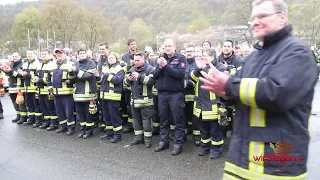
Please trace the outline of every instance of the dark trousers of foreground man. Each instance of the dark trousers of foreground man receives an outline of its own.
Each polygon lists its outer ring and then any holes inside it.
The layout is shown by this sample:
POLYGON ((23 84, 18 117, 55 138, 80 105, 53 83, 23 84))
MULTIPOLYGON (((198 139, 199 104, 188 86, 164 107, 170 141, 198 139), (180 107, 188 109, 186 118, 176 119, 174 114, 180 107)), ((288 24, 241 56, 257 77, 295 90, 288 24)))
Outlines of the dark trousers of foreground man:
POLYGON ((184 106, 185 106, 183 93, 182 92, 176 93, 165 93, 161 92, 163 93, 158 93, 158 105, 160 120, 160 137, 162 142, 167 143, 169 148, 170 121, 170 112, 172 112, 172 117, 175 124, 175 133, 174 146, 183 146, 184 142, 185 127, 184 116, 184 106))

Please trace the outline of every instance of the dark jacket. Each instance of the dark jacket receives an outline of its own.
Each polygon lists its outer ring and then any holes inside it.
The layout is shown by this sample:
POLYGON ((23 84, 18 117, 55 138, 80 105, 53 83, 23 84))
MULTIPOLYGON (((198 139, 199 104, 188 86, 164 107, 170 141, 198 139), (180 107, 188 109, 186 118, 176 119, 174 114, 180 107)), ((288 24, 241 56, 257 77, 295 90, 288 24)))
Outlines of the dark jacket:
POLYGON ((38 94, 44 95, 48 95, 48 90, 47 85, 51 83, 46 81, 51 81, 51 76, 50 71, 52 67, 53 65, 54 67, 54 62, 51 60, 46 61, 41 60, 40 62, 41 62, 38 66, 36 73, 36 76, 38 76, 39 80, 38 84, 37 82, 38 90, 38 94))
POLYGON ((131 104, 136 108, 150 106, 154 105, 153 104, 153 98, 152 89, 154 82, 153 77, 153 73, 155 68, 148 64, 146 62, 143 67, 139 68, 140 69, 133 67, 129 70, 129 73, 138 72, 139 74, 137 81, 131 81, 127 78, 125 78, 124 83, 125 84, 131 86, 132 98, 131 104))
POLYGON ((35 93, 37 88, 35 83, 32 82, 32 81, 36 74, 37 68, 39 65, 40 64, 38 60, 34 59, 33 60, 29 60, 24 63, 22 67, 23 71, 27 72, 27 75, 23 78, 25 78, 25 92, 28 93, 35 93))
POLYGON ((186 88, 184 90, 185 100, 186 102, 193 101, 194 101, 195 93, 195 84, 192 80, 190 76, 190 73, 196 68, 195 59, 196 58, 189 58, 191 59, 187 59, 187 65, 185 73, 186 88))
POLYGON ((293 26, 289 25, 282 29, 265 37, 263 46, 248 56, 242 68, 236 75, 228 80, 226 87, 226 95, 236 103, 236 113, 233 125, 233 133, 231 142, 225 167, 225 172, 237 175, 237 178, 254 179, 272 179, 277 178, 298 179, 297 176, 302 178, 306 177, 308 153, 310 139, 308 127, 314 93, 314 88, 317 81, 317 68, 311 51, 307 44, 291 35, 293 26), (283 166, 278 165, 279 162, 261 162, 253 162, 252 156, 261 156, 273 158, 275 155, 279 155, 281 159, 293 156, 299 159, 303 158, 303 161, 284 162, 283 166), (278 150, 285 150, 285 156, 278 154, 278 150), (281 149, 285 145, 287 149, 281 149), (289 165, 292 163, 299 163, 294 165, 289 165))
POLYGON ((158 65, 154 73, 154 78, 156 82, 156 87, 159 93, 163 92, 166 93, 174 93, 183 92, 184 90, 184 83, 185 71, 187 64, 185 57, 176 52, 172 58, 169 58, 165 53, 163 57, 167 60, 167 65, 162 69, 160 69, 158 65))
MULTIPOLYGON (((210 76, 210 67, 208 64, 205 68, 201 69, 200 70, 197 66, 191 73, 191 79, 194 81, 195 85, 195 92, 194 111, 194 115, 199 118, 201 114, 202 116, 202 120, 217 120, 221 117, 220 116, 218 112, 219 98, 213 93, 209 91, 202 89, 201 86, 205 84, 201 81, 198 78, 202 76, 200 72, 203 71, 209 74, 210 76)), ((211 63, 221 72, 225 71, 223 64, 219 63, 219 62, 215 60, 211 63)))
POLYGON ((73 79, 75 78, 74 74, 72 75, 68 72, 69 68, 70 68, 74 65, 73 62, 69 61, 68 62, 65 58, 60 64, 57 60, 55 63, 54 62, 50 72, 51 78, 51 80, 48 79, 50 78, 49 76, 47 81, 48 85, 48 91, 53 93, 56 95, 72 95, 73 93, 73 81, 74 83, 73 79))
POLYGON ((76 73, 75 71, 76 76, 75 81, 75 88, 73 96, 75 102, 80 102, 89 101, 97 98, 97 92, 96 79, 94 73, 95 69, 96 71, 96 66, 95 62, 91 60, 86 59, 81 61, 80 61, 75 64, 77 69, 76 73))
POLYGON ((104 65, 102 68, 101 88, 100 97, 102 99, 109 100, 120 101, 121 100, 122 88, 122 84, 124 77, 125 74, 122 67, 117 63, 116 63, 112 65, 104 65))
POLYGON ((226 63, 230 66, 228 67, 227 71, 231 72, 233 68, 235 71, 240 70, 244 62, 244 59, 240 56, 238 55, 234 52, 232 52, 232 54, 229 58, 225 58, 223 54, 220 56, 219 57, 218 61, 223 64, 226 63))
POLYGON ((20 61, 14 62, 10 65, 11 70, 7 73, 5 74, 8 75, 10 79, 9 82, 9 93, 18 93, 20 91, 24 92, 24 79, 19 73, 18 75, 18 70, 21 69, 22 71, 23 61, 22 59, 18 60, 20 61))

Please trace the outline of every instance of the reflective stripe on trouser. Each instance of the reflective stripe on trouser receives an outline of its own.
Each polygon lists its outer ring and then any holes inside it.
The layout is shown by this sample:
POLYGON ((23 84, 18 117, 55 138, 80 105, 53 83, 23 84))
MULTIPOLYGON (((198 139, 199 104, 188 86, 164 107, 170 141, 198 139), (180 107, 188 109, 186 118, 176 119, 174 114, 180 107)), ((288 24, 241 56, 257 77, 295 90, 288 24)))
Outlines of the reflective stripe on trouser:
MULTIPOLYGON (((186 127, 190 127, 190 123, 191 121, 191 125, 193 132, 195 132, 199 131, 199 126, 197 118, 194 116, 193 112, 193 108, 194 102, 192 101, 188 101, 190 102, 186 102, 185 111, 186 119, 185 117, 186 121, 186 127)), ((192 133, 194 134, 192 135, 198 135, 196 134, 192 133)))
POLYGON ((16 104, 15 102, 17 97, 17 93, 12 93, 14 94, 10 94, 10 96, 11 100, 14 105, 15 109, 17 108, 20 115, 20 116, 25 117, 27 117, 28 113, 27 115, 27 109, 25 103, 21 105, 16 104))
POLYGON ((175 123, 175 133, 174 144, 179 145, 183 145, 184 143, 185 127, 184 114, 183 109, 185 105, 184 102, 184 97, 182 91, 181 93, 167 94, 158 93, 158 104, 159 114, 161 114, 160 119, 160 137, 161 141, 165 142, 169 142, 170 124, 169 118, 171 113, 169 112, 173 112, 172 114, 172 118, 175 123))
POLYGON ((106 127, 106 134, 109 135, 113 135, 116 137, 121 137, 122 131, 122 122, 120 110, 119 111, 120 105, 120 101, 106 100, 102 100, 102 104, 103 117, 106 127), (111 128, 112 126, 112 130, 111 128))
POLYGON ((48 108, 46 103, 46 99, 48 99, 48 95, 39 95, 39 100, 38 98, 39 102, 39 106, 40 110, 41 111, 43 115, 45 120, 49 120, 50 119, 49 108, 48 108))
POLYGON ((135 131, 144 131, 146 137, 151 136, 152 136, 152 131, 151 118, 152 118, 154 113, 154 109, 153 106, 147 106, 149 107, 133 108, 131 109, 134 119, 133 123, 133 127, 135 131))
POLYGON ((60 126, 63 128, 73 129, 75 128, 74 109, 74 104, 73 95, 55 95, 54 100, 57 114, 59 121, 60 126))
POLYGON ((153 99, 154 107, 153 105, 154 109, 154 115, 152 119, 153 123, 153 127, 160 127, 160 120, 158 108, 158 97, 157 95, 153 95, 153 99))
POLYGON ((80 131, 87 134, 91 134, 93 133, 94 119, 94 115, 90 114, 89 111, 89 106, 90 102, 75 102, 75 104, 77 115, 80 125, 80 131))
POLYGON ((25 93, 26 101, 25 101, 26 103, 29 117, 28 121, 33 123, 35 122, 35 118, 36 102, 35 93, 25 93))
POLYGON ((218 125, 218 120, 208 120, 204 121, 200 118, 202 118, 202 114, 200 114, 199 123, 200 132, 201 136, 201 148, 202 150, 207 151, 210 149, 214 152, 216 152, 221 153, 223 150, 223 143, 224 145, 222 130, 219 124, 218 125))
POLYGON ((59 123, 58 118, 56 112, 54 100, 50 100, 49 101, 48 96, 46 96, 45 101, 47 107, 49 119, 51 120, 51 124, 56 125, 59 123))

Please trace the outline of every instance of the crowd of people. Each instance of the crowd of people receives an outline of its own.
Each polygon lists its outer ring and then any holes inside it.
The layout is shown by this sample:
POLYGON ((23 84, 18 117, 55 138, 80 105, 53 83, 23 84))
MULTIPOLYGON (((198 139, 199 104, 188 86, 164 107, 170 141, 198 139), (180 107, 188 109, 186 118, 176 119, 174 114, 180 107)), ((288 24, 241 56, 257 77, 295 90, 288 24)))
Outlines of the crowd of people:
POLYGON ((27 58, 23 60, 17 52, 13 53, 9 65, 5 65, 2 70, 10 77, 10 83, 9 94, 18 116, 11 121, 18 124, 29 125, 38 128, 73 135, 78 121, 80 125, 79 138, 87 139, 93 136, 94 127, 99 127, 104 133, 101 138, 116 143, 122 140, 122 133, 134 132, 134 137, 131 145, 144 143, 146 147, 150 148, 152 144, 152 136, 160 134, 161 141, 154 151, 161 151, 169 147, 169 139, 174 140, 173 156, 182 153, 182 148, 188 134, 193 134, 193 141, 196 146, 200 146, 199 155, 203 156, 211 152, 210 156, 214 159, 220 157, 223 150, 223 138, 231 124, 234 112, 232 107, 228 108, 215 94, 201 90, 200 70, 209 71, 211 63, 221 70, 233 74, 242 66, 243 58, 234 51, 234 43, 230 40, 225 41, 222 48, 222 54, 218 55, 208 40, 203 42, 201 52, 195 50, 194 45, 188 45, 180 54, 176 49, 175 44, 172 39, 167 39, 161 47, 159 52, 154 52, 151 47, 146 47, 144 51, 137 51, 137 40, 129 39, 127 43, 129 49, 120 59, 118 54, 109 51, 108 42, 101 43, 99 47, 100 54, 98 60, 94 57, 92 51, 83 48, 75 52, 71 52, 69 48, 56 49, 52 52, 48 49, 41 50, 41 54, 37 58, 35 51, 30 48, 27 52, 27 58))
POLYGON ((144 144, 146 148, 152 147, 152 136, 160 134, 160 141, 153 151, 159 152, 169 148, 169 141, 173 141, 172 155, 179 155, 182 151, 188 134, 192 132, 194 145, 199 147, 199 156, 209 155, 211 159, 219 158, 224 149, 224 138, 233 125, 232 136, 224 171, 224 179, 306 179, 309 138, 308 128, 315 85, 319 74, 315 61, 315 55, 306 44, 291 35, 292 27, 288 22, 288 6, 283 0, 255 0, 252 5, 252 15, 249 20, 255 38, 259 41, 251 53, 240 51, 230 39, 223 42, 222 51, 219 55, 209 40, 203 41, 201 50, 189 45, 181 51, 177 51, 175 43, 172 39, 165 40, 158 53, 154 53, 149 47, 142 51, 137 51, 137 40, 129 39, 127 43, 129 51, 123 54, 120 59, 118 54, 109 51, 108 42, 101 43, 99 47, 100 55, 96 56, 84 49, 79 49, 74 57, 69 49, 41 50, 40 58, 36 58, 34 50, 27 50, 27 60, 22 60, 18 53, 13 53, 11 65, 5 65, 2 69, 10 78, 9 94, 18 116, 12 122, 59 133, 66 133, 69 137, 75 133, 76 123, 79 122, 80 128, 79 138, 87 139, 92 137, 95 126, 100 128, 105 133, 99 138, 115 143, 121 141, 123 133, 135 132, 131 145, 144 144), (287 152, 282 151, 283 145, 294 144, 295 148, 290 148, 290 155, 304 159, 303 163, 298 165, 274 164, 264 157, 271 156, 275 153, 278 159, 286 158, 287 152), (253 158, 262 155, 262 161, 253 158))

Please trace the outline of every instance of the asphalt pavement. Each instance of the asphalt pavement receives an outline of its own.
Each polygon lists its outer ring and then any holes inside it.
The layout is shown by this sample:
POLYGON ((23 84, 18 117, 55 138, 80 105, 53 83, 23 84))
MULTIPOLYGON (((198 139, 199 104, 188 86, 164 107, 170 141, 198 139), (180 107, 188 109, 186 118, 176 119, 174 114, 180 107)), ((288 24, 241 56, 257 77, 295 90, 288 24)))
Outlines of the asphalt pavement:
MULTIPOLYGON (((192 180, 196 179, 201 180, 218 180, 222 178, 224 164, 226 151, 221 159, 211 160, 208 156, 202 157, 197 156, 198 148, 192 144, 192 135, 188 136, 188 141, 184 147, 182 155, 176 156, 171 155, 172 143, 169 150, 157 153, 153 150, 158 141, 159 137, 154 137, 153 142, 153 147, 150 149, 145 149, 143 145, 131 147, 128 145, 133 138, 133 134, 125 134, 122 141, 114 145, 108 141, 102 141, 98 138, 102 135, 100 132, 95 132, 94 137, 90 139, 79 139, 76 134, 70 137, 63 134, 56 133, 15 124, 11 122, 15 115, 9 96, 0 98, 4 107, 4 113, 5 119, 0 120, 0 180, 85 180, 93 179, 97 180, 130 179, 150 180, 154 179, 161 180, 171 179, 180 180, 192 180)), ((318 82, 313 105, 313 115, 311 118, 310 129, 311 139, 309 151, 308 165, 309 179, 314 180, 320 179, 318 172, 320 168, 320 89, 320 85, 318 82)), ((225 150, 228 150, 229 140, 226 140, 225 150)))

